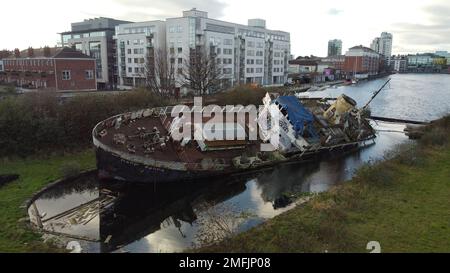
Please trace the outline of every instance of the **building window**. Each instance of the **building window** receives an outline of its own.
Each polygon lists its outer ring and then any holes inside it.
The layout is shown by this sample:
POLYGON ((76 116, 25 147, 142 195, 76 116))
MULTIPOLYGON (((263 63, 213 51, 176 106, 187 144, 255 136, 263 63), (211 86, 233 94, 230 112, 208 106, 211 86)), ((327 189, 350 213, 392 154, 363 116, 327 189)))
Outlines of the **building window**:
POLYGON ((71 74, 70 70, 66 70, 62 71, 62 79, 65 80, 70 80, 71 78, 71 74))
POLYGON ((178 64, 182 64, 183 63, 183 59, 182 58, 178 58, 178 64))
POLYGON ((130 67, 128 67, 128 72, 131 73, 132 73, 132 68, 130 67))
POLYGON ((76 43, 75 45, 75 49, 78 51, 82 52, 83 49, 83 45, 80 43, 76 43))
POLYGON ((183 50, 182 49, 180 46, 178 49, 178 53, 180 53, 181 54, 183 50))
POLYGON ((225 58, 227 59, 223 59, 223 64, 232 64, 232 59, 230 58, 225 58))
POLYGON ((233 44, 233 40, 231 39, 224 39, 224 45, 232 45, 233 44))
POLYGON ((232 49, 223 49, 223 54, 226 55, 232 55, 232 49))
POLYGON ((247 56, 254 56, 255 54, 254 50, 247 50, 247 56))
POLYGON ((94 74, 93 70, 86 70, 85 73, 85 78, 88 80, 90 80, 94 78, 94 74))

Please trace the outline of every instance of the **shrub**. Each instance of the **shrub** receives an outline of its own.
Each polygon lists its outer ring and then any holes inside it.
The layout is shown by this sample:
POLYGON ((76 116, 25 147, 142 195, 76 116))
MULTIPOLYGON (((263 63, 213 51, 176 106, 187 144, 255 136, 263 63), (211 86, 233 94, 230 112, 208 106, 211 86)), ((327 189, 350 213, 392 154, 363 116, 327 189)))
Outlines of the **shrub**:
POLYGON ((4 89, 6 93, 11 94, 15 94, 16 92, 17 91, 15 86, 11 85, 7 85, 4 89))
POLYGON ((265 95, 267 91, 260 87, 256 87, 249 85, 240 85, 230 91, 222 93, 216 95, 218 99, 222 105, 255 105, 257 106, 262 104, 262 100, 265 95))
POLYGON ((446 128, 438 127, 433 127, 433 128, 425 133, 420 140, 420 144, 427 146, 442 146, 448 143, 449 141, 449 133, 447 129, 446 128))
POLYGON ((86 95, 78 96, 61 101, 54 92, 38 92, 15 97, 9 97, 0 101, 0 157, 11 155, 27 156, 39 152, 43 152, 51 150, 71 150, 89 146, 91 142, 91 131, 97 123, 113 115, 139 109, 164 105, 166 101, 150 92, 143 90, 138 90, 115 95, 86 95))
POLYGON ((384 186, 389 185, 393 182, 394 172, 395 172, 391 164, 386 163, 382 164, 368 163, 361 167, 358 171, 356 175, 356 180, 364 183, 370 186, 384 186))

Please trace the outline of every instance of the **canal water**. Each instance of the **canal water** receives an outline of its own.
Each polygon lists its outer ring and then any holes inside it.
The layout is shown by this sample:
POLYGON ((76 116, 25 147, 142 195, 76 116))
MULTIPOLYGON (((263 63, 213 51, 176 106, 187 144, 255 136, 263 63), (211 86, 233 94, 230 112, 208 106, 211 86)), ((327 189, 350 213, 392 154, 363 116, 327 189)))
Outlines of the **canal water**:
MULTIPOLYGON (((54 189, 45 194, 35 202, 36 208, 44 220, 44 227, 49 230, 84 237, 88 240, 79 240, 84 252, 135 252, 142 253, 179 252, 226 238, 230 234, 247 230, 294 207, 287 201, 291 195, 299 196, 303 193, 316 193, 326 191, 332 187, 351 179, 357 169, 365 163, 382 159, 386 153, 393 150, 399 144, 409 141, 402 132, 405 125, 382 122, 374 123, 379 132, 375 145, 355 153, 327 158, 321 162, 281 166, 277 168, 245 177, 234 176, 215 181, 200 181, 196 183, 165 185, 132 185, 116 181, 98 182, 95 174, 81 178, 54 189), (70 219, 58 217, 59 222, 45 221, 82 203, 88 203, 100 199, 103 206, 102 212, 92 213, 96 206, 88 206, 82 209, 82 215, 71 215, 70 219)), ((418 75, 408 74, 406 75, 393 75, 390 86, 377 97, 371 106, 373 115, 414 120, 433 120, 450 112, 450 75, 418 75)), ((321 92, 305 93, 301 94, 313 97, 336 97, 344 93, 355 99, 359 105, 365 104, 371 96, 387 79, 380 79, 351 86, 332 88, 321 92)))

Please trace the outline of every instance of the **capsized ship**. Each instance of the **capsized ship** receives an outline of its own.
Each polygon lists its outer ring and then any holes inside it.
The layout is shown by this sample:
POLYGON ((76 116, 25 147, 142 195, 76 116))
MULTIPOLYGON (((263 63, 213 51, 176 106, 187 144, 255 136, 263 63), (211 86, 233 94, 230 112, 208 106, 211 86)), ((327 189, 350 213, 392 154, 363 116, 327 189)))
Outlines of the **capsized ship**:
MULTIPOLYGON (((101 178, 111 178, 133 182, 159 182, 190 181, 200 179, 218 177, 243 172, 250 172, 282 164, 318 160, 325 154, 353 151, 373 144, 376 134, 369 121, 369 114, 365 107, 358 109, 355 100, 343 94, 335 101, 316 99, 302 99, 295 96, 280 96, 276 94, 267 94, 263 100, 263 106, 257 118, 258 124, 266 127, 266 131, 260 133, 258 140, 250 140, 249 136, 257 130, 251 121, 252 117, 247 115, 243 123, 235 116, 234 121, 216 125, 213 132, 225 135, 231 133, 239 137, 234 140, 219 140, 209 137, 204 140, 196 140, 192 137, 175 140, 174 133, 180 131, 188 116, 205 109, 189 108, 183 115, 172 117, 173 107, 153 108, 117 115, 99 123, 93 130, 93 142, 96 148, 97 165, 101 178), (275 149, 268 151, 261 151, 261 144, 269 144, 275 149)), ((199 126, 206 136, 206 127, 211 126, 211 118, 202 117, 202 124, 192 122, 188 124, 193 133, 199 126)), ((220 109, 226 117, 226 107, 220 109)))

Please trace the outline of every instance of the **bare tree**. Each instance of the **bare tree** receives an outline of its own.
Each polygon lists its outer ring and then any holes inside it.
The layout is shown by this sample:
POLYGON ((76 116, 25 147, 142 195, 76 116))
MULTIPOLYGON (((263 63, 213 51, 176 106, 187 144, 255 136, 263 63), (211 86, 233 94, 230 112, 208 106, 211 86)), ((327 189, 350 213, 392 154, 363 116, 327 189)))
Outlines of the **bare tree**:
POLYGON ((145 61, 143 75, 145 79, 145 83, 147 88, 153 92, 161 96, 166 97, 173 95, 176 87, 175 84, 175 68, 174 63, 170 60, 172 59, 165 48, 158 48, 158 49, 150 51, 145 61))
POLYGON ((215 47, 200 47, 200 46, 190 50, 189 57, 185 58, 183 67, 180 72, 182 84, 186 85, 193 89, 196 95, 205 95, 212 91, 217 90, 220 85, 223 74, 223 70, 220 64, 218 64, 216 60, 215 47))

